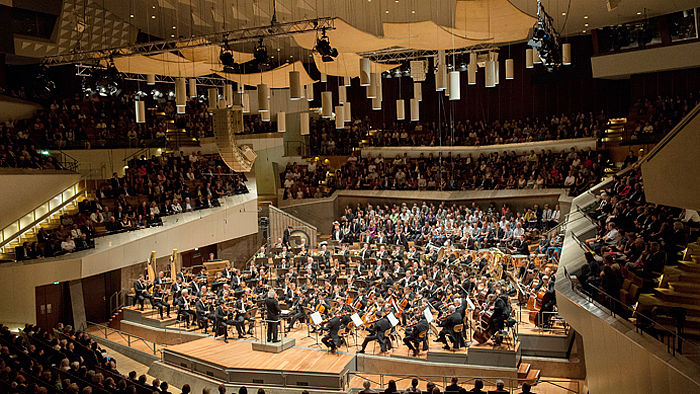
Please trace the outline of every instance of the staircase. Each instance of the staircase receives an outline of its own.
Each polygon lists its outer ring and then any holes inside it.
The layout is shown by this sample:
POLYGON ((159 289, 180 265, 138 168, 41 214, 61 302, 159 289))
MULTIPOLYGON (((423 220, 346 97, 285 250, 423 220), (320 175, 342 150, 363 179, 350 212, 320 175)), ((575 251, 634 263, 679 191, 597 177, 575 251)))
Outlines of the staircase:
POLYGON ((87 198, 81 185, 77 183, 61 193, 58 196, 36 208, 1 231, 2 237, 0 240, 0 262, 5 261, 12 261, 16 260, 16 255, 15 248, 23 245, 24 242, 32 243, 37 241, 37 234, 40 229, 51 231, 59 227, 61 223, 61 217, 65 215, 69 216, 78 214, 78 204, 87 198), (55 201, 58 197, 62 198, 61 202, 56 205, 55 201), (70 197, 64 197, 64 194, 70 190, 70 197))
POLYGON ((539 381, 541 374, 541 370, 531 368, 531 365, 528 363, 521 362, 518 367, 517 376, 519 380, 534 386, 539 381))
POLYGON ((613 143, 618 144, 622 142, 625 131, 627 120, 626 118, 612 118, 608 120, 607 128, 604 133, 604 136, 601 137, 601 142, 606 144, 613 143))

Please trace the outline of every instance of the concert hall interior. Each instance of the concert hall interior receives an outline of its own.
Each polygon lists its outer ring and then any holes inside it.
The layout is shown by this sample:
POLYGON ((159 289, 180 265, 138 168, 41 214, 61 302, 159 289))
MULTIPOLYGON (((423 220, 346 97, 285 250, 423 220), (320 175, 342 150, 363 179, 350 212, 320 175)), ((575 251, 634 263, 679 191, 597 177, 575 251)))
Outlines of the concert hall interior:
POLYGON ((0 392, 13 394, 364 393, 700 393, 700 0, 0 0, 0 289, 0 392))

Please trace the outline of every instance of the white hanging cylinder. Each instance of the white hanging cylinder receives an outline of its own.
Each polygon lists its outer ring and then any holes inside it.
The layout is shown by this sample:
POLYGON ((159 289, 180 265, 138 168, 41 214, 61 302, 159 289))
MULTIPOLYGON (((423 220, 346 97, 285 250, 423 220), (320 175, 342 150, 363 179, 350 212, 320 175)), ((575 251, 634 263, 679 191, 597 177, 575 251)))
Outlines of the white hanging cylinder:
POLYGON ((563 43, 562 46, 562 64, 565 65, 571 65, 571 43, 563 43))
POLYGON ((396 119, 399 120, 405 120, 405 103, 403 99, 399 99, 397 100, 396 101, 396 119))
POLYGON ((241 95, 242 103, 243 110, 241 111, 244 113, 250 113, 250 95, 249 93, 245 93, 241 95))
POLYGON ((186 82, 184 78, 177 78, 175 82, 175 90, 176 108, 178 114, 184 114, 186 105, 186 82))
POLYGON ((498 60, 494 60, 495 64, 495 84, 498 85, 500 84, 500 64, 498 60))
POLYGON ((340 85, 338 88, 338 101, 339 103, 343 103, 347 101, 347 95, 346 88, 344 85, 340 85))
POLYGON ((468 66, 467 71, 468 81, 468 85, 476 85, 476 75, 478 67, 478 66, 475 61, 474 63, 469 63, 468 66))
POLYGON ((411 99, 410 102, 410 109, 411 121, 418 121, 420 120, 419 111, 419 101, 415 99, 411 99))
POLYGON ((542 59, 541 59, 537 50, 533 50, 533 63, 536 64, 540 64, 542 63, 542 59))
POLYGON ((244 84, 243 84, 239 82, 236 83, 237 87, 237 92, 238 94, 242 94, 245 93, 245 88, 244 84))
POLYGON ((146 81, 147 85, 155 85, 156 81, 155 79, 155 75, 153 74, 147 74, 146 77, 146 81))
POLYGON ((303 135, 309 135, 310 133, 310 117, 308 112, 302 112, 298 115, 300 115, 300 134, 303 135))
POLYGON ((323 73, 321 73, 320 82, 325 82, 323 83, 327 82, 327 74, 323 73))
POLYGON ((444 91, 447 87, 447 75, 446 66, 444 63, 444 56, 443 56, 439 65, 438 64, 437 72, 435 75, 435 85, 436 91, 444 91))
POLYGON ((332 92, 330 91, 324 91, 321 96, 322 102, 322 110, 321 114, 322 118, 330 119, 332 116, 332 92))
POLYGON ((207 90, 208 96, 208 106, 210 110, 217 108, 218 106, 219 93, 217 88, 210 88, 207 90))
POLYGON ((414 82, 413 86, 414 90, 414 99, 416 99, 418 101, 422 101, 422 84, 419 82, 414 82))
POLYGON ((224 104, 230 108, 233 104, 233 85, 227 82, 224 86, 224 104))
POLYGON ((348 76, 343 76, 343 86, 347 87, 351 86, 351 78, 348 76))
POLYGON ((486 63, 485 84, 485 87, 495 87, 496 85, 495 81, 496 79, 496 62, 492 60, 488 60, 486 63))
POLYGON ((370 68, 371 64, 369 59, 364 57, 360 59, 360 86, 369 86, 371 82, 370 72, 371 73, 370 68))
POLYGON ((197 87, 196 78, 190 78, 188 82, 189 82, 189 97, 193 98, 197 97, 197 87))
POLYGON ((382 100, 377 97, 376 97, 372 99, 372 109, 375 110, 381 110, 382 106, 381 107, 382 100))
POLYGON ((289 84, 290 100, 299 100, 304 96, 301 83, 300 82, 300 72, 296 71, 289 71, 289 84))
POLYGON ((313 101, 314 99, 314 90, 313 85, 305 85, 305 95, 308 101, 313 101))
POLYGON ((267 84, 257 84, 258 102, 258 111, 262 113, 263 112, 269 112, 270 108, 269 93, 269 88, 267 84))
POLYGON ((347 122, 352 122, 351 109, 351 104, 350 102, 346 102, 343 104, 344 108, 343 110, 344 114, 344 121, 347 122))
POLYGON ((270 111, 265 111, 267 112, 260 112, 261 120, 264 122, 270 122, 271 118, 270 111))
POLYGON ((368 87, 367 85, 366 92, 366 96, 368 99, 372 99, 377 97, 377 86, 378 86, 381 75, 377 73, 371 73, 370 76, 370 83, 368 87))
POLYGON ((514 78, 514 60, 512 59, 506 59, 505 64, 505 74, 506 72, 505 79, 508 80, 513 80, 514 78))
POLYGON ((282 133, 287 131, 286 130, 286 113, 284 112, 278 112, 277 115, 277 131, 282 133))
POLYGON ((341 105, 337 105, 339 106, 335 106, 335 128, 338 129, 343 129, 344 127, 344 107, 341 105))
POLYGON ((534 51, 532 48, 528 47, 526 50, 525 55, 525 62, 526 68, 533 68, 534 66, 534 60, 533 55, 534 57, 534 51))
POLYGON ((378 76, 376 88, 376 95, 380 102, 383 100, 383 80, 380 73, 378 76))
POLYGON ((145 123, 145 101, 135 101, 135 119, 136 123, 141 123, 139 124, 145 123))
POLYGON ((449 74, 450 98, 451 102, 452 101, 460 100, 461 96, 460 87, 460 71, 451 71, 449 74))

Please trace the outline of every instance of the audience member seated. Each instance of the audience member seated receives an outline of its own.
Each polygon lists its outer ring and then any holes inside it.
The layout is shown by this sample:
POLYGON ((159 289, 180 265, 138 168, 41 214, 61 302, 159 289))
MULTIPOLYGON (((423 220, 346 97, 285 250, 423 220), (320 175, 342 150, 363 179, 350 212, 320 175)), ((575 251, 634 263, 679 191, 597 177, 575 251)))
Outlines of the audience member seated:
POLYGON ((631 142, 638 143, 642 142, 646 143, 659 141, 661 139, 676 126, 681 119, 700 102, 698 94, 691 93, 686 97, 673 97, 667 96, 663 97, 659 96, 655 100, 645 99, 638 99, 632 107, 630 111, 629 118, 630 125, 627 126, 632 128, 631 142))

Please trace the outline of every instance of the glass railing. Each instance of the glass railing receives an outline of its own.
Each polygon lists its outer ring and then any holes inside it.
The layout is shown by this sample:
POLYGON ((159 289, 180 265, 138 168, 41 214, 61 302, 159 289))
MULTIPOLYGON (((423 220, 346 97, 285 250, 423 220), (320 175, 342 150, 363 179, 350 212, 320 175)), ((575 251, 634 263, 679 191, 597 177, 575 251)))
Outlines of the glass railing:
POLYGON ((12 243, 20 241, 22 237, 44 221, 54 215, 62 213, 67 207, 69 203, 73 202, 82 192, 79 182, 78 182, 51 198, 23 216, 12 222, 0 231, 0 247, 5 254, 12 243))

